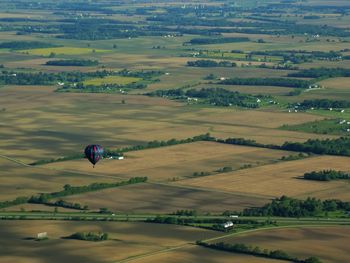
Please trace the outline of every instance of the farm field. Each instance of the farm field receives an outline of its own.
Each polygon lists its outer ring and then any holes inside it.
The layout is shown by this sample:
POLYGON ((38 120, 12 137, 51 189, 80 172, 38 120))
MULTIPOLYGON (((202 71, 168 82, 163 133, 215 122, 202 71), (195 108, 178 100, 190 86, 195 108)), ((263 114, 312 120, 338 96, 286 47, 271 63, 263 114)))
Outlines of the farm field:
POLYGON ((302 113, 298 114, 288 114, 288 112, 255 110, 251 111, 238 109, 190 107, 180 103, 160 98, 130 95, 104 94, 72 94, 54 92, 54 88, 45 86, 8 86, 0 89, 0 105, 5 111, 0 112, 2 129, 1 127, 0 134, 3 139, 0 143, 1 147, 6 147, 6 154, 13 157, 29 163, 41 159, 56 158, 80 151, 87 141, 98 141, 106 147, 113 148, 141 144, 154 140, 168 140, 172 138, 182 139, 210 132, 213 136, 221 138, 236 137, 250 138, 262 143, 281 144, 288 140, 302 142, 312 137, 319 138, 333 137, 330 135, 319 135, 275 129, 287 123, 293 125, 323 119, 320 116, 302 113), (31 150, 23 152, 23 147, 31 150), (122 105, 122 99, 127 103, 122 105))
POLYGON ((97 210, 102 207, 107 208, 112 211, 131 213, 135 211, 142 213, 172 213, 178 210, 186 209, 189 210, 195 210, 202 213, 210 212, 215 213, 221 213, 226 210, 230 210, 239 211, 245 208, 262 205, 269 201, 261 197, 249 196, 221 192, 217 191, 203 190, 192 188, 186 188, 168 184, 155 184, 145 183, 147 184, 132 185, 114 189, 108 189, 100 191, 63 198, 65 201, 81 203, 81 204, 88 205, 90 210, 97 210))
POLYGON ((96 53, 108 52, 108 50, 96 49, 87 48, 69 47, 56 47, 52 48, 42 48, 25 50, 18 51, 22 53, 27 53, 30 55, 44 56, 48 56, 52 53, 54 53, 58 55, 80 55, 98 52, 96 53))
POLYGON ((116 176, 125 178, 137 176, 147 176, 150 180, 163 182, 183 179, 192 177, 194 172, 206 172, 213 173, 223 167, 230 167, 234 170, 239 169, 246 165, 256 166, 275 162, 283 156, 289 155, 289 152, 251 147, 221 144, 213 142, 197 142, 192 143, 165 147, 161 148, 130 152, 125 154, 126 160, 105 160, 92 171, 90 167, 86 165, 86 160, 78 160, 61 162, 48 164, 43 166, 51 168, 91 173, 96 174, 116 176))
POLYGON ((278 197, 284 195, 295 197, 304 197, 311 196, 325 199, 330 197, 330 192, 332 198, 337 198, 345 200, 350 200, 349 189, 349 185, 346 181, 320 182, 297 179, 305 174, 304 173, 312 171, 318 171, 330 169, 349 171, 349 165, 348 167, 349 157, 321 156, 313 157, 294 161, 289 161, 266 165, 254 168, 237 171, 224 174, 186 180, 178 183, 185 185, 195 187, 200 187, 232 192, 255 195, 262 195, 268 197, 278 197))
MULTIPOLYGON (((282 250, 303 260, 315 255, 320 261, 302 263, 349 263, 350 221, 350 125, 350 4, 348 0, 213 0, 194 1, 156 0, 149 1, 81 0, 59 1, 0 0, 0 263, 86 262, 91 263, 179 263, 227 263, 231 262, 266 263, 288 262, 215 250, 196 245, 196 241, 212 242, 245 243, 272 250, 282 250), (101 231, 109 233, 108 241, 94 242, 74 240, 65 238, 78 231, 101 231), (99 144, 106 151, 84 153, 85 146, 99 144), (335 179, 328 181, 304 180, 303 174, 312 173, 318 179, 335 179), (49 240, 33 241, 39 232, 48 232, 49 240), (121 151, 125 158, 117 159, 121 151)), ((94 151, 101 147, 89 147, 94 151)))
POLYGON ((288 253, 288 254, 302 258, 306 258, 312 256, 316 256, 326 263, 347 262, 350 260, 350 254, 347 245, 348 238, 350 234, 350 228, 346 226, 340 227, 309 227, 277 229, 265 231, 264 230, 242 235, 240 236, 221 239, 220 241, 230 243, 243 243, 258 246, 264 249, 280 249, 288 253))
POLYGON ((6 201, 14 199, 21 196, 29 196, 43 192, 47 192, 62 191, 64 184, 78 185, 85 185, 97 182, 115 182, 119 179, 114 178, 90 176, 86 174, 82 175, 65 171, 58 171, 47 169, 43 169, 21 165, 0 157, 0 165, 3 169, 1 172, 0 201, 6 201))
POLYGON ((284 261, 269 259, 262 258, 241 254, 237 254, 225 252, 198 247, 192 247, 188 248, 184 248, 174 251, 148 257, 146 257, 139 261, 143 263, 164 262, 174 263, 178 262, 178 259, 181 258, 181 261, 185 263, 200 262, 207 263, 218 262, 216 263, 238 262, 261 263, 283 263, 284 261))
POLYGON ((214 237, 218 235, 216 232, 188 227, 167 225, 159 225, 143 223, 121 223, 72 222, 36 221, 25 221, 21 222, 11 221, 1 221, 0 256, 0 262, 49 262, 60 262, 64 261, 73 262, 113 262, 133 256, 178 246, 185 245, 198 239, 214 237), (78 231, 100 231, 106 232, 110 235, 110 240, 103 242, 93 242, 64 239, 66 237, 78 231), (35 238, 39 232, 48 232, 49 240, 38 242, 28 238, 35 238))

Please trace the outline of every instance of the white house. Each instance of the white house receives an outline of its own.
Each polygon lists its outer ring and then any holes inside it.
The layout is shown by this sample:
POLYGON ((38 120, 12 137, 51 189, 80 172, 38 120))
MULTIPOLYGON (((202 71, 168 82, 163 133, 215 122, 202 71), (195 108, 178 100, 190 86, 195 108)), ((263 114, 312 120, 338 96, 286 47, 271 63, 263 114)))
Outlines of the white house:
POLYGON ((226 229, 234 226, 233 222, 229 221, 227 222, 222 224, 222 226, 226 229))

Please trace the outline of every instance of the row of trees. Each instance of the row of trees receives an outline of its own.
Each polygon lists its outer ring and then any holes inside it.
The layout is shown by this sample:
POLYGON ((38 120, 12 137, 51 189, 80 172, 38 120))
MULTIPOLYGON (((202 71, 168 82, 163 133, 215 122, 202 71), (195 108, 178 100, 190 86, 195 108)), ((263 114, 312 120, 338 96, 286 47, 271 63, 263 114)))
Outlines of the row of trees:
POLYGON ((208 243, 201 241, 197 241, 196 244, 202 246, 213 249, 230 252, 246 254, 261 257, 276 259, 290 261, 298 263, 321 263, 320 259, 314 257, 310 257, 306 259, 300 259, 296 257, 292 256, 285 252, 281 250, 272 250, 262 249, 257 246, 253 246, 240 243, 236 244, 229 244, 221 242, 214 244, 208 243))
POLYGON ((325 181, 339 180, 341 179, 346 180, 350 179, 350 174, 341 171, 329 170, 325 170, 321 171, 314 171, 307 173, 304 174, 303 178, 308 180, 325 181))
POLYGON ((228 85, 242 85, 263 86, 280 86, 284 87, 303 88, 307 88, 310 86, 310 82, 305 80, 296 79, 280 78, 230 78, 232 79, 228 79, 220 81, 219 84, 228 85))
POLYGON ((4 42, 0 43, 0 48, 16 50, 34 49, 41 48, 45 48, 56 47, 59 45, 55 45, 50 43, 35 41, 10 41, 8 42, 4 42))
POLYGON ((133 177, 126 181, 124 181, 113 183, 93 183, 89 185, 85 186, 72 186, 68 184, 65 185, 62 191, 50 193, 42 193, 38 195, 30 197, 28 201, 30 203, 47 203, 50 199, 62 197, 72 195, 84 193, 94 191, 102 190, 102 189, 118 187, 133 184, 142 183, 147 181, 147 177, 133 177))
POLYGON ((237 65, 236 63, 228 61, 223 61, 217 62, 213 60, 199 60, 195 61, 189 61, 187 62, 187 66, 194 67, 236 67, 237 65))
POLYGON ((65 60, 54 60, 48 61, 47 60, 46 65, 53 66, 95 66, 99 64, 100 63, 96 60, 92 60, 76 59, 69 59, 65 60))
POLYGON ((262 207, 258 207, 245 209, 242 213, 242 215, 247 216, 269 216, 292 217, 306 217, 321 216, 328 212, 335 211, 348 211, 350 208, 350 202, 345 202, 338 200, 327 200, 323 201, 319 199, 313 198, 307 198, 306 200, 302 200, 291 198, 286 196, 282 196, 282 197, 274 199, 271 203, 266 204, 262 207))
POLYGON ((215 44, 230 43, 245 42, 249 42, 250 40, 249 38, 245 37, 222 37, 216 38, 212 37, 214 38, 193 38, 188 42, 184 44, 197 45, 215 44))
POLYGON ((312 78, 324 78, 343 77, 350 77, 350 69, 342 68, 328 68, 322 67, 320 68, 313 68, 301 70, 301 71, 288 74, 289 77, 312 78))

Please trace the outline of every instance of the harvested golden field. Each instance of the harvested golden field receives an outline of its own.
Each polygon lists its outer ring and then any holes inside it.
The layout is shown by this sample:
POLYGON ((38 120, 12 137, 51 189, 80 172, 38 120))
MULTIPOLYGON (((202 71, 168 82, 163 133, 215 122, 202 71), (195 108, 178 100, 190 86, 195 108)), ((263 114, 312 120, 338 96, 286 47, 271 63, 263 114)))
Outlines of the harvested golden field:
POLYGON ((115 182, 119 179, 104 177, 103 176, 99 177, 83 174, 85 175, 71 173, 64 171, 60 171, 24 166, 7 160, 0 157, 1 174, 0 197, 0 201, 5 201, 12 200, 20 196, 30 196, 42 192, 47 193, 62 190, 65 184, 78 185, 76 186, 90 184, 96 182, 115 182))
POLYGON ((302 176, 307 172, 331 169, 350 172, 349 163, 350 158, 346 157, 324 156, 319 156, 300 160, 281 162, 275 164, 271 164, 249 169, 211 176, 186 180, 178 183, 190 186, 207 188, 236 193, 240 193, 256 195, 264 195, 268 197, 278 197, 284 195, 296 197, 303 197, 310 196, 322 198, 329 198, 331 193, 332 198, 341 198, 344 200, 350 200, 350 185, 345 181, 320 182, 316 181, 297 179, 302 176))
POLYGON ((147 183, 145 184, 131 185, 120 188, 110 189, 67 197, 62 199, 71 202, 77 202, 89 206, 89 209, 98 210, 102 207, 108 208, 111 211, 120 211, 128 213, 172 213, 178 210, 196 210, 202 212, 221 213, 226 210, 235 211, 239 211, 254 206, 260 206, 270 201, 265 198, 231 194, 222 192, 180 187, 172 185, 164 185, 147 183))
POLYGON ((213 142, 197 142, 140 151, 129 152, 125 154, 126 159, 122 160, 104 160, 97 164, 96 169, 92 169, 91 165, 85 160, 78 160, 61 162, 48 164, 44 166, 59 169, 105 175, 109 175, 121 177, 146 176, 151 180, 164 181, 192 177, 193 173, 198 172, 208 172, 213 173, 219 169, 225 167, 232 167, 233 170, 238 169, 245 165, 261 165, 273 162, 290 153, 283 151, 233 145, 222 144, 213 142))
POLYGON ((48 262, 56 263, 60 262, 112 262, 141 254, 157 251, 170 247, 182 245, 201 239, 217 236, 217 232, 187 227, 170 225, 163 225, 143 223, 103 222, 84 222, 42 221, 0 221, 0 262, 26 262, 24 263, 48 262), (108 233, 110 240, 102 242, 93 242, 65 239, 63 238, 79 231, 99 231, 108 233), (35 237, 39 232, 47 232, 49 240, 38 242, 30 239, 35 237))
POLYGON ((286 261, 283 261, 263 258, 246 255, 242 254, 238 254, 220 251, 214 250, 196 246, 197 247, 193 247, 183 248, 173 251, 150 256, 131 261, 131 262, 142 263, 165 263, 163 262, 172 263, 178 263, 180 258, 182 263, 192 263, 196 262, 207 263, 230 263, 234 262, 245 263, 282 263, 286 261))
POLYGON ((7 155, 29 162, 40 159, 55 158, 82 151, 85 145, 95 142, 111 148, 140 144, 154 140, 168 140, 172 138, 182 139, 209 132, 214 136, 222 138, 235 137, 241 137, 253 139, 263 143, 275 143, 280 144, 286 141, 304 141, 310 138, 325 138, 331 136, 309 134, 300 132, 283 131, 276 129, 284 124, 297 124, 317 120, 321 117, 310 114, 289 114, 284 112, 255 110, 240 110, 232 108, 210 108, 189 106, 165 99, 133 95, 60 93, 54 92, 54 87, 36 86, 13 86, 0 88, 0 106, 6 110, 0 112, 1 120, 1 126, 0 135, 2 139, 0 147, 6 150, 7 155), (120 103, 124 100, 125 104, 120 103))
POLYGON ((350 262, 350 253, 348 248, 350 233, 350 227, 342 226, 337 227, 312 227, 290 228, 279 229, 258 231, 240 236, 221 239, 219 241, 230 243, 242 243, 260 246, 260 248, 273 250, 280 249, 291 255, 301 258, 306 258, 312 256, 319 257, 324 263, 343 263, 350 262))

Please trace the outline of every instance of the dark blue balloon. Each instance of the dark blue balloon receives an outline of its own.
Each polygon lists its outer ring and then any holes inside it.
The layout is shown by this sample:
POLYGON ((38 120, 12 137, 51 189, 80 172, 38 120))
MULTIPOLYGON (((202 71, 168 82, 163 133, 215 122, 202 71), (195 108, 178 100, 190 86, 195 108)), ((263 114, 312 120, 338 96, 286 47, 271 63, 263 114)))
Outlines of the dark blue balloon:
POLYGON ((102 147, 103 146, 97 145, 88 145, 85 149, 84 154, 85 152, 85 157, 94 165, 102 158, 104 151, 102 147))

